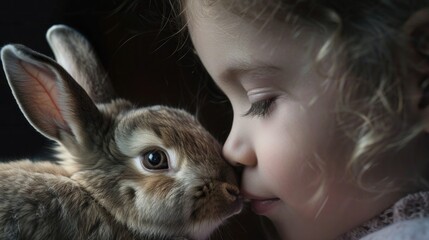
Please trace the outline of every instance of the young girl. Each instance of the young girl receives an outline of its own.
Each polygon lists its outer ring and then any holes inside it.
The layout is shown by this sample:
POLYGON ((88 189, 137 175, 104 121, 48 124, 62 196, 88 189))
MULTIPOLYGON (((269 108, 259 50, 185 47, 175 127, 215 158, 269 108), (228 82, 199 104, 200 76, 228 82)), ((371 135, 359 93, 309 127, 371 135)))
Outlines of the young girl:
POLYGON ((280 238, 294 240, 323 239, 429 239, 429 187, 427 183, 429 171, 429 1, 425 0, 252 0, 183 0, 181 4, 184 18, 196 52, 209 74, 231 102, 234 112, 232 129, 223 149, 225 158, 242 170, 241 192, 255 213, 268 217, 274 225, 280 238))

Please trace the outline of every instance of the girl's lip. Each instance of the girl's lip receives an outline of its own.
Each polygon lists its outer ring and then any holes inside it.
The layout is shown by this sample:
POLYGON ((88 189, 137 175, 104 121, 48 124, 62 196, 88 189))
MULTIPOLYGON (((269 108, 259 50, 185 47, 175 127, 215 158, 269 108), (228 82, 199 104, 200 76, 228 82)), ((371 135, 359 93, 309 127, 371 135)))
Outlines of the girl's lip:
POLYGON ((278 198, 271 198, 261 197, 250 194, 242 189, 242 194, 245 200, 245 202, 250 202, 251 207, 252 211, 259 215, 263 215, 265 214, 273 208, 275 207, 276 203, 278 203, 280 199, 278 198))
POLYGON ((255 200, 257 199, 251 199, 250 202, 251 208, 253 212, 259 215, 264 215, 274 208, 279 201, 279 199, 277 198, 273 198, 269 199, 261 199, 255 200))

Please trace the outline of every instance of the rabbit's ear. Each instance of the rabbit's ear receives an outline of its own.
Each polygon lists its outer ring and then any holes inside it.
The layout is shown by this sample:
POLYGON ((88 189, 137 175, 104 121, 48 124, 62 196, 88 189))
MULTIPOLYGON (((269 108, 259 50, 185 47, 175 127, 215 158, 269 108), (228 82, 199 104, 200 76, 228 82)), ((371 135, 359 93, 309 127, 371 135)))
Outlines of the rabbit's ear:
POLYGON ((46 35, 47 40, 54 54, 57 61, 86 91, 95 103, 104 103, 112 100, 115 96, 113 88, 106 72, 102 66, 93 49, 93 48, 86 38, 73 29, 64 25, 53 25, 48 31, 46 35))
POLYGON ((85 92, 72 78, 66 71, 53 60, 43 55, 29 49, 21 45, 7 45, 1 49, 1 57, 6 75, 14 96, 27 119, 35 128, 48 138, 59 141, 68 148, 86 145, 101 121, 102 117, 96 106, 85 92))

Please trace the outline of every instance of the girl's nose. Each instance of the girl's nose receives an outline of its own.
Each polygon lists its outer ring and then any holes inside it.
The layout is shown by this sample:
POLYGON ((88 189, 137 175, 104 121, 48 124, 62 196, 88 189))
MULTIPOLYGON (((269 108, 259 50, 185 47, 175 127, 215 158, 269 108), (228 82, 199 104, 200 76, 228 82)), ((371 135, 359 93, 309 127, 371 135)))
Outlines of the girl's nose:
POLYGON ((250 129, 246 130, 246 127, 242 126, 239 122, 235 121, 234 120, 232 128, 228 137, 223 147, 223 153, 225 158, 233 165, 238 166, 236 165, 247 166, 255 166, 257 162, 256 157, 252 143, 251 134, 250 129))

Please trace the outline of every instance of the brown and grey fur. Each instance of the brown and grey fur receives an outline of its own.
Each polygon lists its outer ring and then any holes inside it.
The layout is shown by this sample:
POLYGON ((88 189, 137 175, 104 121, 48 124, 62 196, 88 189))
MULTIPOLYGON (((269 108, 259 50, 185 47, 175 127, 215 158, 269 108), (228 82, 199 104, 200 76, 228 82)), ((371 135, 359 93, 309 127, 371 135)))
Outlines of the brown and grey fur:
POLYGON ((58 164, 52 161, 38 162, 23 160, 0 164, 0 239, 200 239, 204 239, 228 217, 240 211, 241 203, 233 169, 222 159, 220 145, 198 122, 193 116, 182 110, 161 106, 139 108, 125 100, 115 98, 113 90, 88 41, 75 31, 65 26, 51 27, 46 36, 55 55, 56 61, 20 45, 6 45, 0 53, 7 78, 17 102, 27 119, 39 132, 58 143, 58 164), (153 147, 164 149, 170 157, 170 169, 162 171, 150 171, 139 165, 138 157, 147 149, 153 147))

